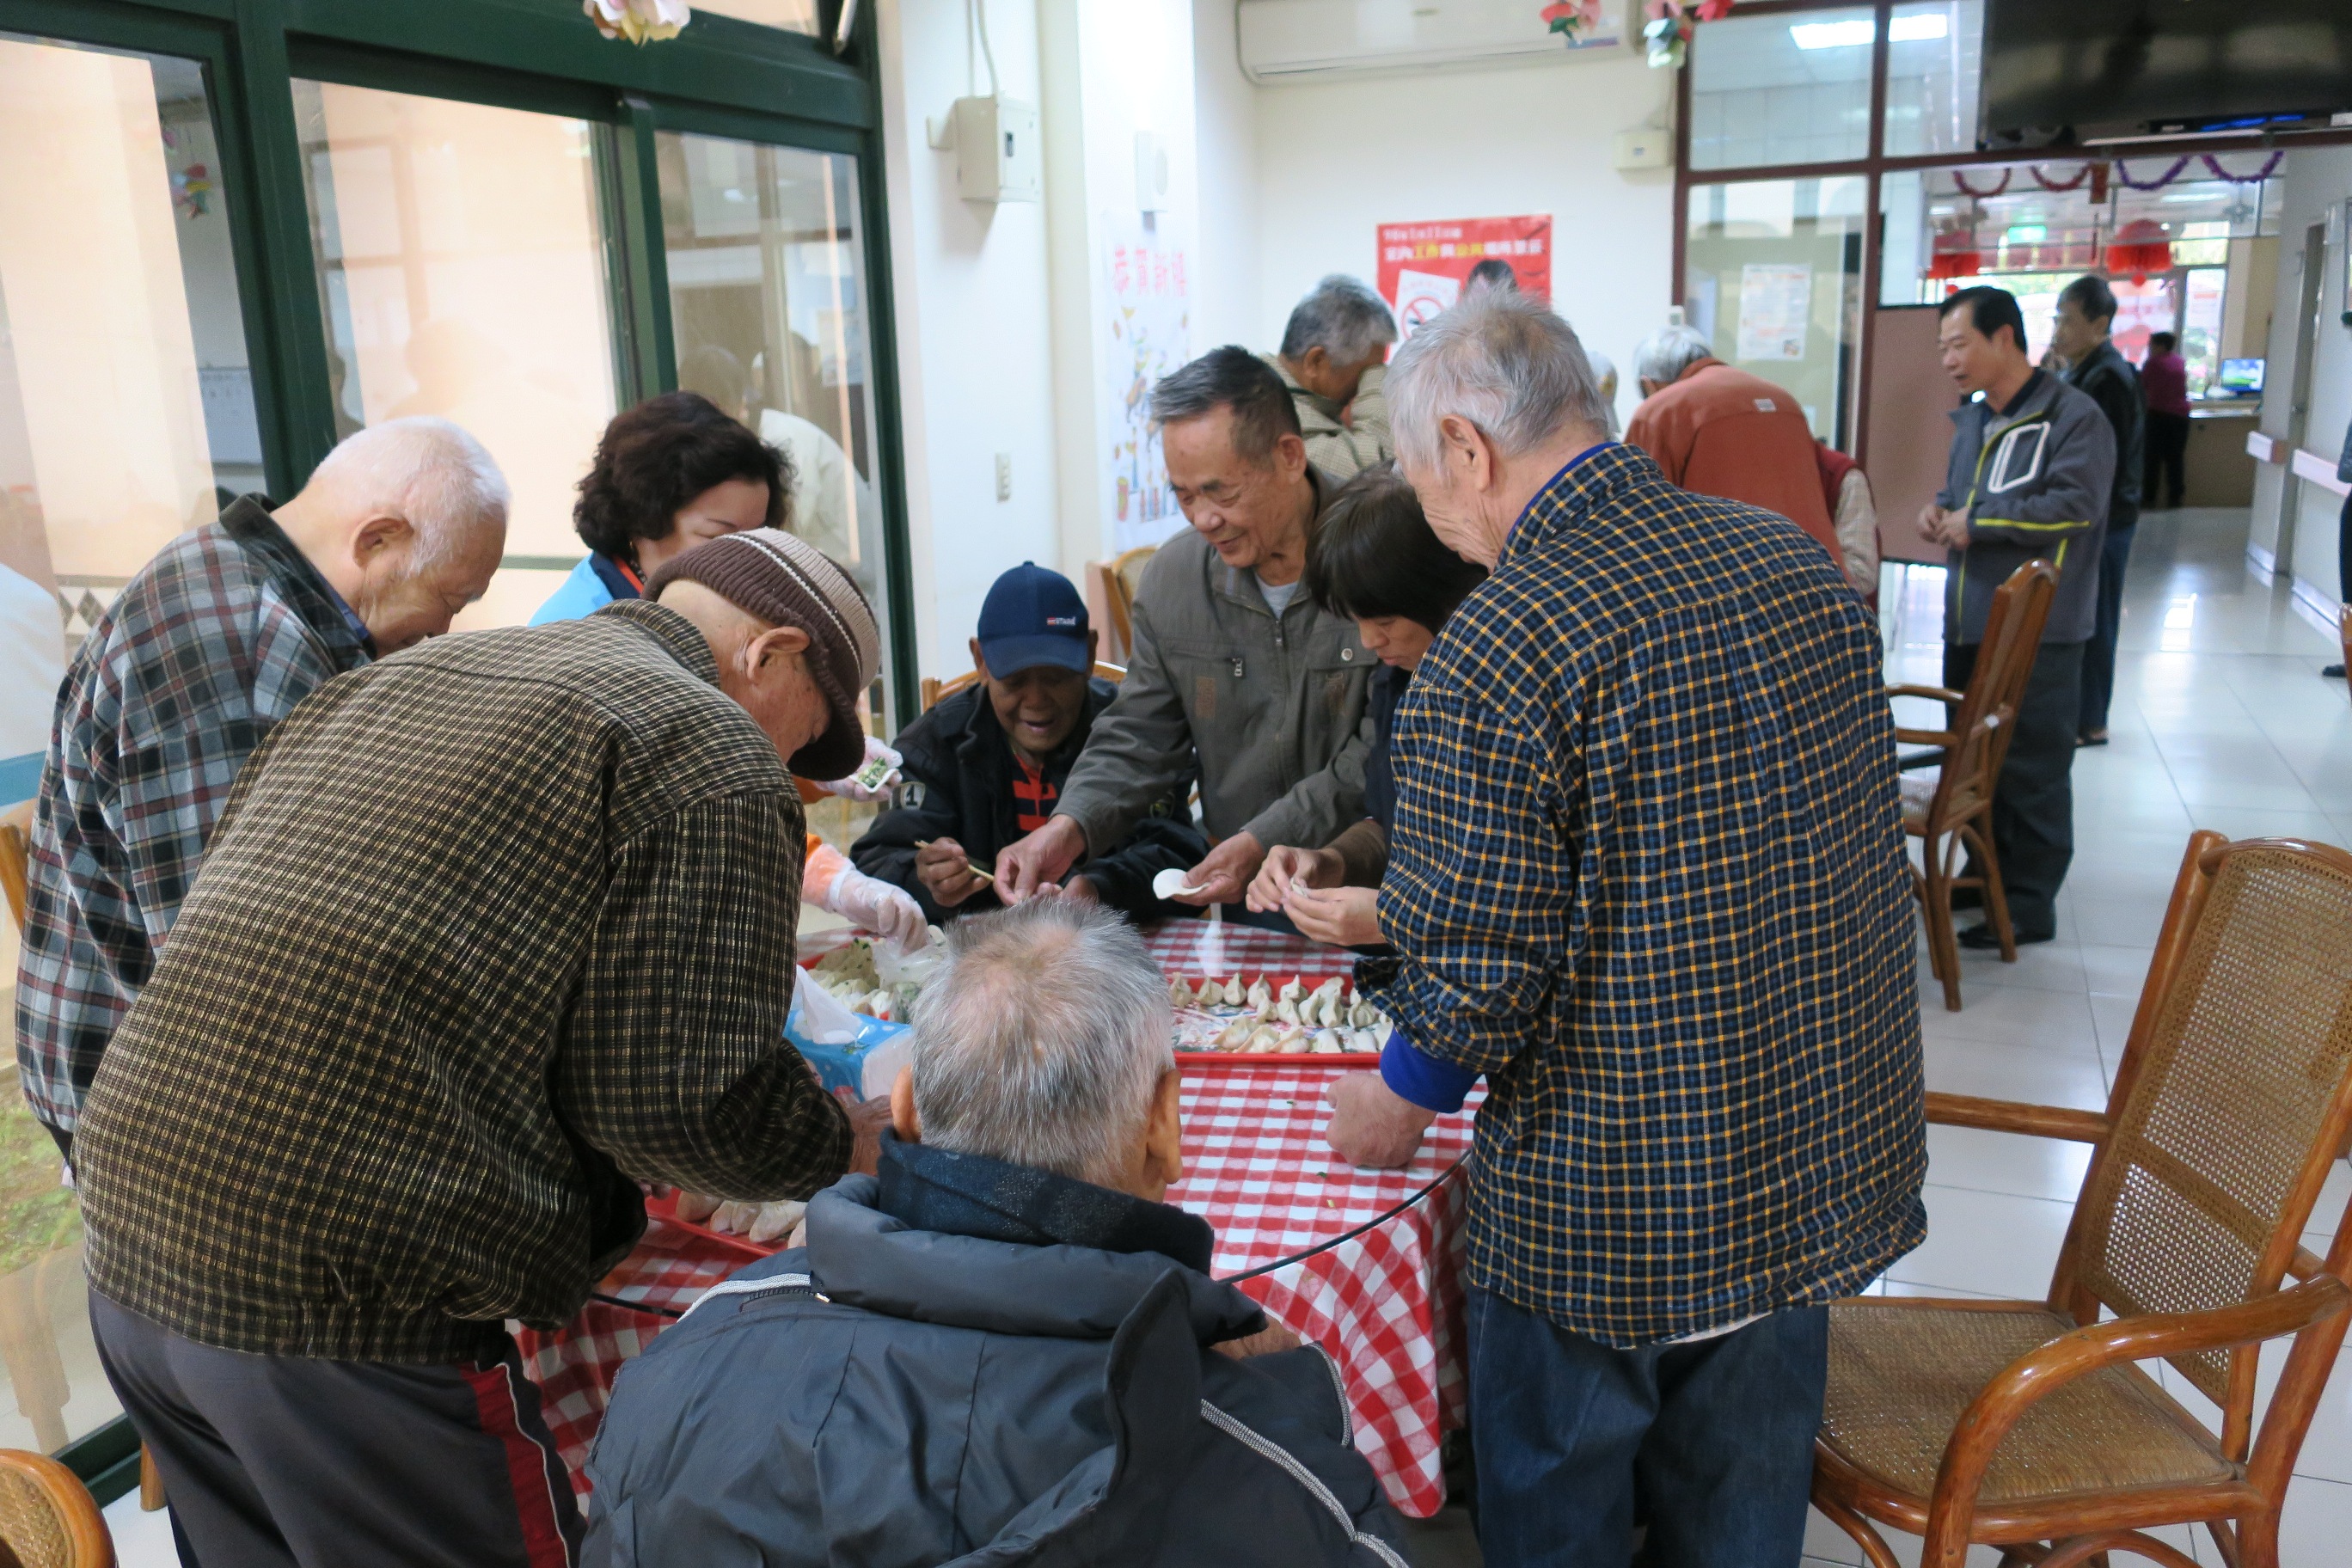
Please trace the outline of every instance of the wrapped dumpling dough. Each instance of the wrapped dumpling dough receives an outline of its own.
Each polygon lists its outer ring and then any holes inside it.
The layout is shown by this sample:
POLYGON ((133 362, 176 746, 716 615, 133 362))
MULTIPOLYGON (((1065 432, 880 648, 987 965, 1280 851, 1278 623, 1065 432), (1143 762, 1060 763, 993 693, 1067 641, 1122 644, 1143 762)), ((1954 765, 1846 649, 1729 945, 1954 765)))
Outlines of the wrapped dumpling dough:
POLYGON ((1379 1015, 1377 1008, 1360 994, 1349 1010, 1349 1021, 1353 1027, 1365 1028, 1372 1026, 1379 1015))
POLYGON ((1245 988, 1241 975, 1237 972, 1223 984, 1223 1001, 1225 1005, 1241 1006, 1244 1005, 1245 988))
POLYGON ((1170 989, 1171 1006, 1178 1008, 1185 1008, 1192 1005, 1195 1000, 1195 994, 1188 983, 1181 976, 1171 981, 1170 989))
POLYGON ((1298 1001, 1307 994, 1306 989, 1298 977, 1295 976, 1284 983, 1277 993, 1277 1000, 1298 1001))
POLYGON ((747 1234, 749 1241, 764 1244, 782 1241, 800 1224, 807 1207, 805 1201, 778 1200, 759 1205, 747 1234))
POLYGON ((1245 1017, 1235 1019, 1215 1037, 1214 1048, 1221 1051, 1238 1051, 1243 1049, 1255 1027, 1254 1020, 1245 1017))
POLYGON ((1317 1030, 1312 1037, 1312 1049, 1315 1054, 1339 1054, 1345 1049, 1339 1033, 1334 1029, 1327 1027, 1317 1030))
POLYGON ((1275 1003, 1272 1016, 1276 1022, 1295 1026, 1307 1022, 1302 1018, 1297 999, 1286 997, 1275 1003))
POLYGON ((1245 994, 1245 1005, 1261 1016, 1266 1016, 1274 1003, 1274 994, 1262 976, 1259 981, 1249 986, 1245 994))
POLYGON ((1278 1051, 1281 1047, 1282 1031, 1270 1025, 1259 1024, 1255 1026, 1243 1048, 1246 1053, 1264 1054, 1278 1051))

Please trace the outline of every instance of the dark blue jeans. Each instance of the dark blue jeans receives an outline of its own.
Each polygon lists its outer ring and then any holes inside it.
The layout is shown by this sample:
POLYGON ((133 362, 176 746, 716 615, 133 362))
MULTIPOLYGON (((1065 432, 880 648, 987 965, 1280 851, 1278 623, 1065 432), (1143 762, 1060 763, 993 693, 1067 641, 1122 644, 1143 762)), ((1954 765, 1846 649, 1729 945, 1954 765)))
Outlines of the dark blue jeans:
POLYGON ((1648 1527, 1642 1560, 1646 1568, 1796 1568, 1801 1554, 1816 1432, 1821 1421, 1827 1371, 1827 1308, 1781 1310, 1730 1334, 1690 1344, 1615 1351, 1475 1287, 1468 1290, 1469 1411, 1476 1474, 1478 1533, 1487 1568, 1627 1568, 1637 1515, 1648 1527))
POLYGON ((2084 647, 2077 729, 2080 732, 2106 729, 2113 687, 2121 603, 2135 528, 2109 531, 2105 537, 2096 593, 2095 631, 2084 647))

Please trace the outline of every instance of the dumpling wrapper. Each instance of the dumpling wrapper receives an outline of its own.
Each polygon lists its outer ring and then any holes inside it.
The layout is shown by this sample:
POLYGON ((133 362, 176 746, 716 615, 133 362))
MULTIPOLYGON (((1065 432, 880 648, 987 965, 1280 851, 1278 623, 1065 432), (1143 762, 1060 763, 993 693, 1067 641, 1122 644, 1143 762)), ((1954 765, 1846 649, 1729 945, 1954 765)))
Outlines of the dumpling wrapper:
POLYGON ((1298 1001, 1307 994, 1306 988, 1298 978, 1295 976, 1283 984, 1276 994, 1278 1000, 1298 1001))
POLYGON ((1345 1048, 1338 1031, 1327 1027, 1316 1031, 1312 1037, 1312 1049, 1315 1054, 1340 1054, 1345 1048))
POLYGON ((1204 888, 1189 885, 1186 880, 1187 872, 1182 868, 1168 868, 1156 874, 1151 884, 1154 898, 1164 901, 1202 892, 1204 888))
POLYGON ((1272 1026, 1260 1024, 1255 1026, 1241 1050, 1252 1054, 1266 1054, 1281 1050, 1282 1032, 1272 1026))
POLYGON ((1183 1008, 1192 1005, 1196 995, 1188 983, 1181 976, 1171 981, 1170 991, 1171 1007, 1183 1008))

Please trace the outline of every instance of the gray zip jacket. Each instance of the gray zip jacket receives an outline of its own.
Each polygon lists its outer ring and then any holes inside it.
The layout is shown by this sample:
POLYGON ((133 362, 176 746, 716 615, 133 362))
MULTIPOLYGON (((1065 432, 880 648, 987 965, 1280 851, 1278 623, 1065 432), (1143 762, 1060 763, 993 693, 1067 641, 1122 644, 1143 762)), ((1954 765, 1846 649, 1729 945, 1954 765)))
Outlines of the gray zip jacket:
POLYGON ((2047 645, 2085 641, 2094 633, 2099 558, 2116 460, 2115 432, 2096 400, 2056 376, 2037 370, 2011 408, 1997 413, 1983 398, 1974 399, 1955 409, 1947 485, 1937 496, 1939 506, 1969 512, 1971 543, 1948 556, 1945 640, 1965 646, 1981 641, 1993 594, 2018 567, 2037 557, 2052 561, 2061 578, 2041 640, 2047 645))
POLYGON ((1203 537, 1189 529, 1161 547, 1142 575, 1133 612, 1133 654, 1118 695, 1100 717, 1063 788, 1056 813, 1076 820, 1095 855, 1120 845, 1153 803, 1186 783, 1198 754, 1203 827, 1213 841, 1247 830, 1264 846, 1321 847, 1364 815, 1364 766, 1372 739, 1366 685, 1378 660, 1364 649, 1351 622, 1319 610, 1301 587, 1277 622, 1251 572, 1226 566, 1203 537))

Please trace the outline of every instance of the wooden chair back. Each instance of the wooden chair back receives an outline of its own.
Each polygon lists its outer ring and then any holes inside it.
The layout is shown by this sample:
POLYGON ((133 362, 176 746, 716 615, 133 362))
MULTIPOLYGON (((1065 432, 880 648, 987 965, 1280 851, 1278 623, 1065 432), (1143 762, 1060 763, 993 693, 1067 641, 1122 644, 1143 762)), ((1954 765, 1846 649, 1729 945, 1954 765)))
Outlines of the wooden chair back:
MULTIPOLYGON (((923 710, 927 711, 947 698, 970 689, 980 680, 979 671, 974 670, 945 681, 925 677, 919 684, 923 710)), ((1117 664, 1097 661, 1092 668, 1091 678, 1106 679, 1115 684, 1122 682, 1127 668, 1117 664)))
POLYGON ((1994 594, 1976 666, 1949 728, 1957 742, 1943 763, 1936 804, 1930 810, 1930 822, 1969 814, 1974 806, 1990 800, 2015 725, 2016 716, 2032 668, 2060 574, 2051 563, 2037 558, 2017 568, 1994 594))
POLYGON ((0 813, 0 891, 4 893, 20 934, 25 927, 28 913, 29 840, 36 802, 26 801, 0 813))
POLYGON ((1133 649, 1132 609, 1142 573, 1157 551, 1158 546, 1144 546, 1125 552, 1107 561, 1088 564, 1109 625, 1100 628, 1105 634, 1107 649, 1120 660, 1130 657, 1133 649))
POLYGON ((44 1456, 20 1450, 0 1449, 0 1545, 26 1568, 113 1568, 116 1559, 110 1534, 100 1508, 81 1481, 65 1465, 44 1456))
MULTIPOLYGON (((2288 1275, 2304 1281, 2326 1272, 2352 1284, 2352 1212, 2345 1215, 2325 1261, 2300 1246, 2325 1182, 2352 1125, 2352 855, 2334 847, 2279 838, 2229 842, 2208 831, 2191 838, 2110 1098, 2110 1131, 2095 1152, 2053 1283, 2050 1304, 2084 1324, 2098 1321, 2102 1306, 2123 1319, 2221 1310, 2274 1295, 2288 1275)), ((2344 1330, 2342 1319, 2304 1331, 2269 1407, 2262 1443, 2290 1468, 2344 1330), (2303 1341, 2317 1333, 2328 1342, 2307 1354, 2303 1341)), ((2225 1456, 2244 1462, 2252 1437, 2258 1344, 2169 1357, 2180 1374, 2223 1410, 2225 1456)))

